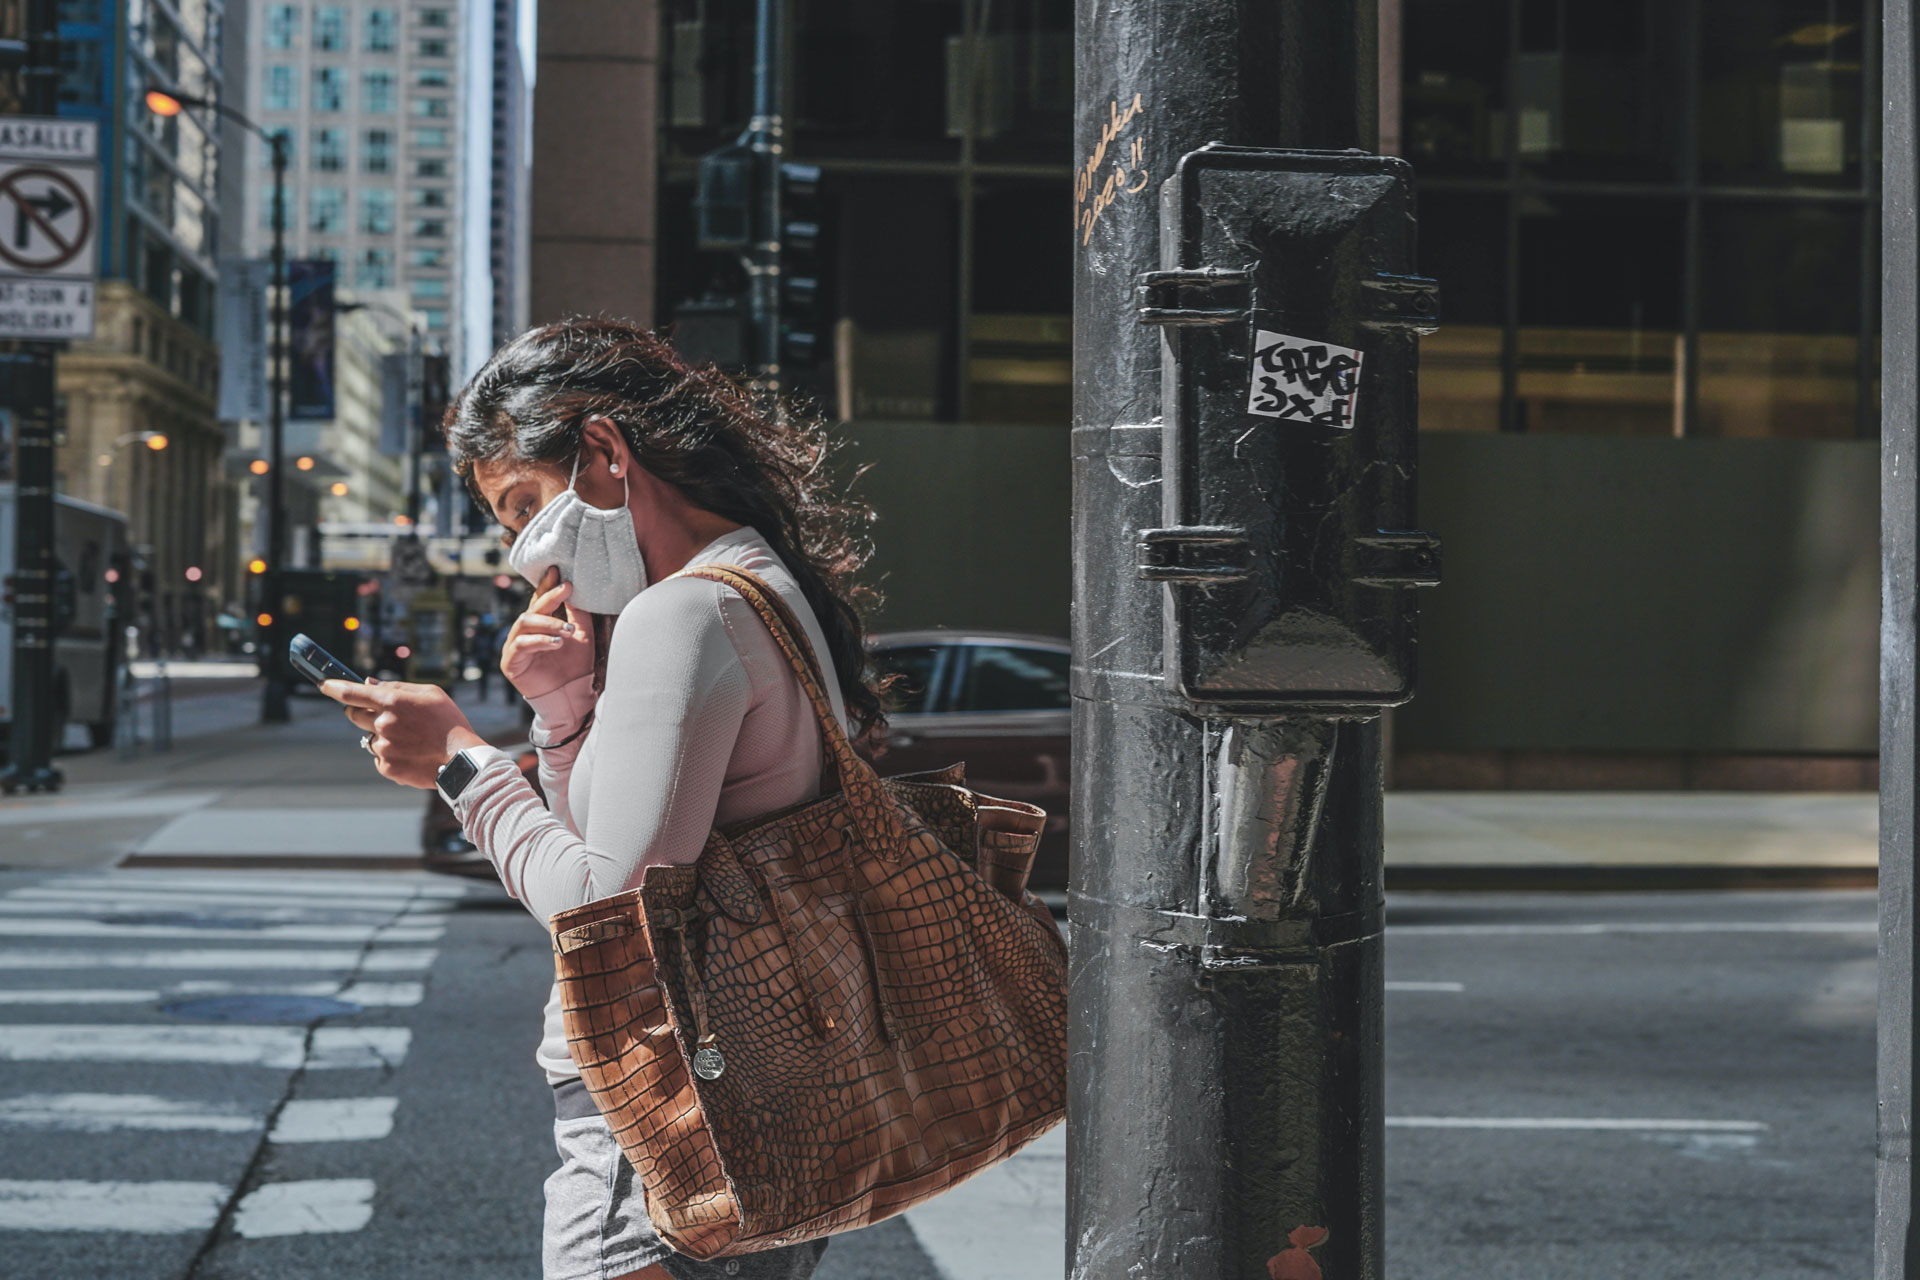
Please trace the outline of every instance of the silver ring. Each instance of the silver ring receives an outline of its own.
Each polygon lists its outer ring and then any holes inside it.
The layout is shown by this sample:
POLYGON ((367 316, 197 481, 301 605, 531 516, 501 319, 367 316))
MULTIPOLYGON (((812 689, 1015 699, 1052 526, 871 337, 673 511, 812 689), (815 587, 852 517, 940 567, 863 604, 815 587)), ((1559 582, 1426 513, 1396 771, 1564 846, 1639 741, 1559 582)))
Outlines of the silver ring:
POLYGON ((372 741, 373 739, 373 733, 363 733, 360 740, 360 744, 369 754, 373 753, 372 741))

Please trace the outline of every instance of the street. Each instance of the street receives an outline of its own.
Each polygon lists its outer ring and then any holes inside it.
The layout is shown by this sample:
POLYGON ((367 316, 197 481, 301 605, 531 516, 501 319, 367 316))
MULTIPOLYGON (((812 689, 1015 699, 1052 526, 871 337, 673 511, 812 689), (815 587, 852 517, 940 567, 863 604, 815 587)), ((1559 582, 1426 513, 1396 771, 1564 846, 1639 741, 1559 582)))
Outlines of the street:
MULTIPOLYGON (((218 702, 245 718, 245 693, 207 695, 201 735, 125 771, 144 782, 87 782, 103 753, 63 761, 77 780, 68 794, 0 803, 0 1177, 0 1227, 9 1276, 522 1278, 538 1274, 542 1178, 553 1165, 548 1094, 531 1061, 551 963, 541 928, 495 888, 411 871, 260 868, 276 847, 312 848, 329 806, 351 821, 417 822, 419 794, 373 785, 330 707, 300 701, 294 725, 268 730, 216 723, 218 702), (177 849, 180 831, 226 831, 209 814, 259 811, 273 792, 291 815, 188 865, 140 866, 140 850, 177 849)), ((1874 942, 1871 893, 1834 891, 1520 895, 1419 893, 1389 901, 1388 1249, 1392 1275, 1423 1280, 1564 1275, 1663 1277, 1859 1275, 1867 1268, 1872 1211, 1874 942)), ((1059 1129, 1017 1158, 896 1221, 836 1241, 821 1280, 1053 1280, 1064 1259, 1064 1140, 1059 1129)))

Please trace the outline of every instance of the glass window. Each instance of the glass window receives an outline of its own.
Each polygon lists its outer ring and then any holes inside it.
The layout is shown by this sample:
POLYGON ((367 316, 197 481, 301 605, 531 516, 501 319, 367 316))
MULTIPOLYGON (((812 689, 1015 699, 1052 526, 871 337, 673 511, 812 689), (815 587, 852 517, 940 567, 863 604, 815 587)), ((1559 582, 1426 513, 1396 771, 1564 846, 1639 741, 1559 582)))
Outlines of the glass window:
POLYGON ((449 56, 449 43, 446 39, 438 38, 420 39, 416 46, 417 56, 424 58, 444 58, 449 56))
POLYGON ((1703 0, 1702 24, 1713 37, 1703 41, 1700 134, 1701 176, 1708 182, 1815 185, 1856 187, 1860 184, 1863 42, 1862 0, 1703 0))
POLYGON ((451 115, 449 99, 437 98, 414 98, 411 103, 412 114, 417 117, 436 118, 447 118, 451 115))
POLYGON ((415 268, 445 268, 448 259, 447 252, 444 248, 415 248, 410 251, 409 258, 410 265, 415 268))
POLYGON ((425 327, 431 331, 445 331, 448 326, 448 311, 444 308, 427 308, 422 311, 425 327))
POLYGON ((441 238, 446 236, 446 221, 442 218, 415 218, 412 223, 412 235, 421 238, 441 238))
POLYGON ((336 67, 320 67, 313 70, 313 85, 312 108, 314 112, 338 112, 345 109, 345 71, 336 67))
POLYGON ((1062 652, 1025 647, 990 645, 968 645, 970 656, 955 709, 974 712, 1066 709, 1070 706, 1069 654, 1062 652))
POLYGON ((297 47, 301 20, 301 6, 293 4, 275 4, 268 7, 265 34, 265 47, 270 50, 279 51, 290 50, 297 47))
POLYGON ((314 49, 324 52, 338 52, 346 49, 348 40, 347 13, 345 9, 337 6, 319 6, 314 10, 314 49))
POLYGON ((1557 176, 1677 179, 1679 146, 1677 132, 1685 70, 1678 60, 1686 7, 1659 0, 1619 0, 1606 4, 1582 3, 1577 0, 1520 0, 1519 49, 1511 75, 1516 149, 1523 164, 1557 176))
POLYGON ((1520 288, 1517 385, 1519 425, 1527 431, 1659 435, 1679 435, 1683 212, 1679 200, 1566 196, 1530 199, 1522 211, 1519 234, 1520 288))
MULTIPOLYGON (((982 159, 1051 161, 1071 150, 1074 15, 1071 0, 1002 0, 990 6, 981 6, 985 24, 977 39, 973 91, 973 135, 982 159)), ((968 85, 960 73, 965 64, 959 37, 948 38, 949 94, 948 131, 958 137, 968 85)))
POLYGON ((313 169, 322 172, 343 172, 346 167, 346 146, 344 130, 329 127, 316 129, 312 132, 310 159, 313 169))
POLYGON ((369 114, 391 114, 395 111, 396 83, 394 72, 383 70, 369 70, 362 75, 363 110, 369 114))
POLYGON ((448 192, 445 188, 422 188, 414 190, 415 204, 420 207, 434 209, 444 209, 449 207, 448 192))
MULTIPOLYGON (((958 150, 951 112, 955 97, 949 71, 959 64, 954 42, 961 33, 961 0, 923 0, 907 5, 894 0, 810 0, 799 6, 794 33, 796 65, 806 70, 796 83, 796 131, 807 138, 802 147, 808 154, 953 156, 958 150), (888 104, 885 111, 874 110, 876 101, 888 104)), ((750 72, 751 39, 741 42, 734 52, 750 72)), ((740 95, 751 94, 749 74, 735 74, 735 88, 740 95)), ((743 98, 736 108, 744 116, 751 103, 743 98)))
POLYGON ((370 234, 387 234, 394 231, 396 223, 396 199, 394 190, 370 187, 361 191, 360 231, 370 234))
POLYGON ((376 7, 367 9, 364 16, 363 39, 363 50, 371 53, 394 52, 397 48, 399 19, 397 9, 376 7))
POLYGON ((448 146, 449 132, 444 128, 419 128, 412 131, 412 141, 414 146, 422 148, 443 148, 448 146))
POLYGON ((930 709, 934 695, 932 684, 936 677, 940 658, 947 646, 927 645, 903 646, 877 649, 872 656, 871 666, 875 674, 882 678, 896 674, 902 677, 892 688, 887 697, 887 707, 890 713, 921 713, 930 709))
POLYGON ((263 108, 268 111, 289 112, 297 109, 296 69, 291 65, 277 64, 266 67, 263 95, 263 108))
POLYGON ((420 278, 411 282, 411 292, 416 299, 446 299, 449 291, 449 281, 444 278, 420 278))
POLYGON ((361 289, 380 289, 392 287, 393 282, 393 250, 383 247, 371 247, 362 250, 356 259, 355 286, 361 289))
POLYGON ((1852 438, 1857 430, 1863 214, 1858 206, 1708 201, 1702 209, 1698 435, 1852 438))
POLYGON ((425 69, 417 72, 415 78, 415 85, 419 88, 449 88, 451 83, 449 71, 442 69, 425 69))
POLYGON ((421 158, 416 161, 415 170, 415 178, 445 178, 447 174, 447 161, 443 158, 421 158))
POLYGON ((419 25, 423 27, 444 28, 449 25, 449 15, 447 9, 437 8, 427 8, 419 11, 418 16, 419 25))
POLYGON ((1503 194, 1427 190, 1418 196, 1418 273, 1438 279, 1447 323, 1419 341, 1419 425, 1422 430, 1498 431, 1501 425, 1502 355, 1506 308, 1507 197, 1503 194))
POLYGON ((363 167, 365 172, 373 174, 385 174, 393 171, 394 135, 390 130, 365 130, 363 141, 363 167))
POLYGON ((316 186, 309 191, 309 230, 316 233, 330 233, 344 230, 345 212, 345 194, 341 188, 328 186, 316 186))
POLYGON ((1402 16, 1402 115, 1400 152, 1424 173, 1489 174, 1504 172, 1508 152, 1506 99, 1509 8, 1507 0, 1405 0, 1402 16))

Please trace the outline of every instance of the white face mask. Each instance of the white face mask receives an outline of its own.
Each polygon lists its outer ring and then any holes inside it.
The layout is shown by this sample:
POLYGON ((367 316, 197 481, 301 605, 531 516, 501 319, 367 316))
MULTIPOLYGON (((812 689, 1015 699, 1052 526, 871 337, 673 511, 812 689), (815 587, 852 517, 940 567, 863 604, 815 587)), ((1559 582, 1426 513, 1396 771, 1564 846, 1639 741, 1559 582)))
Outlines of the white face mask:
POLYGON ((627 480, 623 476, 623 502, 613 509, 602 509, 586 502, 574 489, 580 460, 577 456, 568 488, 541 508, 508 547, 509 564, 537 587, 547 569, 557 565, 562 580, 573 583, 571 605, 594 614, 616 615, 647 585, 645 564, 639 552, 632 514, 625 497, 627 480))

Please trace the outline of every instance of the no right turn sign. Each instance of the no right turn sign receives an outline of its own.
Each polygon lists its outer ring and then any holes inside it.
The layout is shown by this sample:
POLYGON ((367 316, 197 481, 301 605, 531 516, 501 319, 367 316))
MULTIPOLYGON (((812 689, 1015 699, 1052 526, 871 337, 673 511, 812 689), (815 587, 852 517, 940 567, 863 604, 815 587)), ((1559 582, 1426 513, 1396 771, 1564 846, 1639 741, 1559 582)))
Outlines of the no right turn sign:
POLYGON ((0 337, 36 339, 82 338, 93 335, 97 257, 97 198, 99 175, 96 128, 91 122, 53 118, 15 118, 0 133, 0 337))

